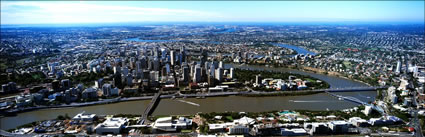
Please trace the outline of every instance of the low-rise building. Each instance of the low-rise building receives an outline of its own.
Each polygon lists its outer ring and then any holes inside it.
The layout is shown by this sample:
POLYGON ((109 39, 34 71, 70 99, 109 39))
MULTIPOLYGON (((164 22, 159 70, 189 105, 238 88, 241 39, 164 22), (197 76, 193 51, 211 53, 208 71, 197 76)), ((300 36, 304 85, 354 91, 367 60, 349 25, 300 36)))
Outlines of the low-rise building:
POLYGON ((95 128, 96 135, 97 134, 101 134, 99 135, 106 134, 117 134, 121 133, 121 129, 124 128, 125 124, 126 126, 128 122, 128 119, 124 118, 108 118, 107 120, 102 123, 97 125, 95 128))
POLYGON ((92 121, 97 117, 96 114, 86 114, 83 112, 81 113, 80 113, 73 117, 72 120, 79 121, 92 121))
POLYGON ((239 125, 233 125, 235 126, 230 126, 229 129, 228 134, 248 134, 249 132, 249 128, 245 126, 239 125))
POLYGON ((332 121, 328 123, 328 126, 333 133, 346 133, 348 132, 348 128, 351 126, 349 126, 350 124, 348 122, 344 121, 332 121))
POLYGON ((152 124, 153 129, 163 131, 176 131, 179 129, 186 129, 192 126, 192 120, 184 117, 179 117, 178 119, 174 119, 174 121, 172 117, 165 117, 161 118, 158 118, 153 125, 152 124))
POLYGON ((306 130, 305 130, 301 128, 296 128, 292 129, 282 128, 281 131, 281 135, 284 136, 303 136, 307 135, 307 134, 306 130))
POLYGON ((369 125, 368 121, 359 117, 353 117, 349 119, 349 122, 353 125, 359 127, 364 127, 369 126, 369 125))

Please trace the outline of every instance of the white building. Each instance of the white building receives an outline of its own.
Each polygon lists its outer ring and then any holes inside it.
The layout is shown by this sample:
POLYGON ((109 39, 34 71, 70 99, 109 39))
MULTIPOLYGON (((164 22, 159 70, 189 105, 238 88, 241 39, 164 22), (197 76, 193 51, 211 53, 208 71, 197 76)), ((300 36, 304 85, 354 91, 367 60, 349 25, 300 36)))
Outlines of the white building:
POLYGON ((192 120, 184 117, 179 117, 178 119, 174 119, 174 121, 172 117, 165 117, 161 118, 158 118, 153 125, 152 124, 153 129, 164 131, 175 131, 178 129, 187 129, 187 128, 192 126, 192 120))
POLYGON ((350 123, 355 126, 360 127, 364 127, 369 125, 367 120, 363 119, 359 117, 351 117, 349 120, 350 123))
POLYGON ((97 125, 95 128, 96 135, 97 134, 119 134, 122 128, 127 125, 128 121, 128 119, 124 118, 108 118, 107 120, 102 123, 97 125))
POLYGON ((338 133, 344 133, 348 132, 348 129, 350 125, 348 122, 344 121, 332 121, 328 123, 328 127, 333 131, 331 132, 338 133))
POLYGON ((83 112, 81 113, 80 113, 73 117, 72 120, 79 121, 92 121, 96 118, 96 114, 86 114, 83 112))
POLYGON ((282 128, 281 131, 281 135, 284 136, 306 136, 307 134, 306 130, 305 130, 301 128, 296 128, 292 129, 282 128))
POLYGON ((248 134, 249 132, 249 128, 244 126, 238 125, 236 126, 231 126, 230 125, 228 134, 248 134))

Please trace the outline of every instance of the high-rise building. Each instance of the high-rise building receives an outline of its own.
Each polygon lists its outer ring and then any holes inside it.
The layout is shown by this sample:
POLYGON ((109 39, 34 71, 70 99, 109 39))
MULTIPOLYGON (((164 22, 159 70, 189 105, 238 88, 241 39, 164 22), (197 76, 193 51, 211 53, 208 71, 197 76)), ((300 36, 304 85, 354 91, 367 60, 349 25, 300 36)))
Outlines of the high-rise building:
POLYGON ((131 57, 129 62, 130 66, 131 69, 135 69, 136 68, 136 64, 134 63, 136 63, 136 59, 133 57, 131 57))
POLYGON ((195 65, 195 67, 193 77, 193 81, 197 83, 201 82, 201 68, 200 64, 199 64, 195 65))
POLYGON ((181 73, 183 73, 182 77, 183 75, 183 80, 184 82, 188 82, 189 80, 189 76, 190 78, 189 73, 189 68, 186 66, 184 66, 182 70, 183 72, 181 73))
POLYGON ((223 69, 221 68, 217 68, 215 76, 215 77, 220 83, 223 79, 223 69))
POLYGON ((71 87, 71 83, 69 79, 64 79, 62 80, 61 81, 62 89, 69 89, 71 87))
POLYGON ((215 78, 215 72, 216 74, 215 70, 215 67, 213 61, 210 66, 210 76, 213 78, 215 78))
POLYGON ((150 71, 150 79, 153 83, 153 81, 156 81, 154 82, 159 81, 159 71, 150 71))
POLYGON ((256 79, 255 82, 257 85, 261 85, 262 78, 260 74, 258 75, 256 75, 256 79))
POLYGON ((128 70, 127 66, 124 66, 122 70, 122 74, 123 72, 124 76, 127 76, 129 73, 129 68, 128 70))
POLYGON ((399 59, 397 62, 396 71, 395 71, 398 75, 401 71, 401 62, 399 59))
POLYGON ((128 74, 126 78, 126 82, 127 86, 133 86, 133 78, 132 74, 128 74))
POLYGON ((114 74, 114 78, 113 79, 115 88, 116 87, 117 87, 121 88, 122 86, 122 78, 121 74, 114 74))
POLYGON ((96 81, 95 82, 95 87, 97 88, 101 88, 103 84, 103 78, 101 78, 96 81))
POLYGON ((201 56, 202 54, 201 61, 201 65, 205 65, 203 64, 207 61, 208 57, 207 59, 208 55, 208 52, 206 50, 202 49, 201 50, 201 56))
POLYGON ((222 69, 224 68, 223 63, 221 60, 219 63, 219 68, 223 68, 222 69))
POLYGON ((230 68, 230 71, 229 78, 233 79, 234 75, 234 68, 230 68))
POLYGON ((146 69, 148 65, 147 64, 147 60, 146 56, 142 56, 139 60, 141 62, 140 67, 141 65, 141 69, 146 69))
POLYGON ((111 94, 111 85, 109 84, 104 84, 102 87, 102 91, 104 96, 110 96, 111 94))
POLYGON ((182 45, 180 50, 181 58, 181 62, 186 62, 186 53, 184 45, 183 47, 182 45))
POLYGON ((156 56, 153 60, 153 70, 158 71, 159 71, 160 67, 160 62, 158 58, 156 56))
POLYGON ((167 58, 167 50, 163 48, 161 50, 161 59, 164 60, 167 58))
POLYGON ((170 58, 171 56, 170 62, 171 60, 171 65, 175 65, 175 53, 172 49, 170 52, 170 58))
POLYGON ((160 53, 159 52, 159 48, 158 47, 154 47, 153 50, 153 56, 157 58, 158 58, 160 53))

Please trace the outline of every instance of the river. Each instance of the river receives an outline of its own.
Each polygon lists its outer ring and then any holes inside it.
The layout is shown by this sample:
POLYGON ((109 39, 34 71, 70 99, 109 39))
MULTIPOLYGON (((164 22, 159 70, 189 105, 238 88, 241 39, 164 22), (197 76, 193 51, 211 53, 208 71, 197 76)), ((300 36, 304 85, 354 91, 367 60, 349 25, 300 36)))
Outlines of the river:
MULTIPOLYGON (((299 96, 287 96, 265 97, 244 97, 240 96, 218 97, 212 97, 203 99, 189 98, 179 101, 180 99, 162 99, 153 114, 154 115, 166 115, 189 114, 194 114, 198 112, 216 112, 233 111, 256 112, 289 109, 294 110, 298 109, 309 110, 337 110, 354 107, 358 105, 353 103, 339 100, 324 93, 319 93, 319 94, 299 96)), ((116 114, 120 113, 137 114, 142 114, 150 100, 140 100, 138 101, 133 101, 82 107, 55 109, 46 109, 20 113, 13 117, 4 117, 0 119, 0 125, 1 129, 10 129, 20 125, 36 121, 51 119, 55 118, 59 115, 63 115, 67 114, 71 117, 85 110, 87 113, 104 114, 116 114)), ((351 87, 368 86, 362 83, 337 77, 290 69, 272 68, 262 66, 229 64, 225 64, 226 68, 232 67, 239 68, 246 68, 262 70, 270 70, 287 72, 308 75, 320 79, 329 83, 333 88, 340 87, 351 87)), ((363 101, 373 101, 376 95, 376 91, 363 91, 361 92, 352 92, 336 93, 342 95, 355 97, 363 101)))

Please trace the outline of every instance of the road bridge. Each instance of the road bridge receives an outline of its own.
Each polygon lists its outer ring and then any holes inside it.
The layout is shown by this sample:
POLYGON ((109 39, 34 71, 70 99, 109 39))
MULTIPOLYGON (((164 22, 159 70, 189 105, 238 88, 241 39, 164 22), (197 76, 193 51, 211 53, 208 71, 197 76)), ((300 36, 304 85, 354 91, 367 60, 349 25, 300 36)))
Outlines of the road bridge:
POLYGON ((160 90, 157 94, 156 92, 155 94, 152 98, 152 100, 147 107, 142 115, 141 119, 140 124, 149 123, 148 119, 147 119, 149 115, 151 115, 156 107, 159 103, 160 97, 161 95, 160 90))

